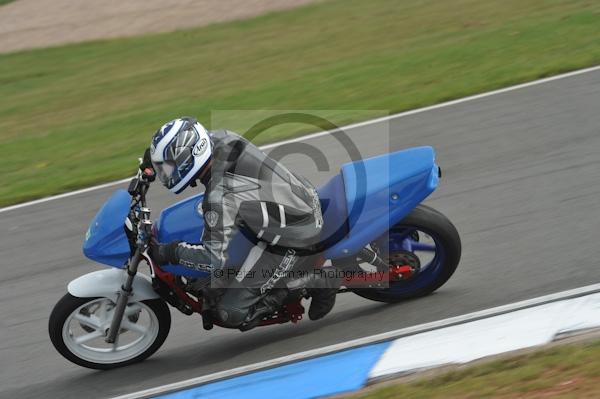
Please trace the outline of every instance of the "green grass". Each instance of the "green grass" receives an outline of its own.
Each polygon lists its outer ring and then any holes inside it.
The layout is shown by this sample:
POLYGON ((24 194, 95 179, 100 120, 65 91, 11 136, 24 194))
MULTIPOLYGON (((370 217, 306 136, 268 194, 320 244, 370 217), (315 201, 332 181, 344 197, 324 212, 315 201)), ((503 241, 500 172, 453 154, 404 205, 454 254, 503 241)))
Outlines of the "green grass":
POLYGON ((508 359, 495 361, 444 374, 428 379, 421 379, 411 383, 390 385, 380 388, 375 387, 367 392, 350 396, 354 399, 384 399, 401 398, 422 399, 515 398, 600 398, 600 341, 590 343, 565 345, 508 359))
POLYGON ((0 6, 10 3, 16 0, 0 0, 0 6))
MULTIPOLYGON (((148 143, 151 135, 162 123, 180 115, 195 115, 207 125, 212 111, 220 110, 287 109, 333 110, 323 114, 339 124, 387 112, 396 112, 600 63, 600 2, 588 0, 404 0, 342 0, 327 2, 249 20, 210 26, 193 30, 128 39, 104 41, 9 54, 0 56, 0 151, 3 167, 0 176, 0 206, 132 175, 136 160, 148 143), (351 110, 373 110, 367 114, 351 110)), ((260 143, 307 132, 307 128, 290 125, 268 131, 257 139, 260 143)), ((217 125, 234 130, 249 123, 249 116, 232 112, 217 125)))

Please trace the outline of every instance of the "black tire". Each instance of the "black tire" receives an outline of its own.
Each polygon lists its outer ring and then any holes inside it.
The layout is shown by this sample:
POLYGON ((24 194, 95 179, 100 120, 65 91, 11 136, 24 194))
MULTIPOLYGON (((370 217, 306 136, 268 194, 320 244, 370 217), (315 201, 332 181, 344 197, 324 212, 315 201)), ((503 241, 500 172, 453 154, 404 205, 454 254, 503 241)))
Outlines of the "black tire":
POLYGON ((71 314, 77 309, 88 302, 98 299, 97 297, 91 298, 79 298, 67 293, 61 299, 55 306, 50 316, 49 320, 48 329, 50 338, 54 346, 59 353, 68 360, 78 365, 93 369, 106 370, 129 365, 143 360, 147 358, 157 351, 164 342, 168 335, 171 323, 171 318, 168 306, 162 299, 156 299, 141 301, 152 310, 158 319, 159 326, 159 330, 155 340, 146 350, 137 356, 129 360, 116 363, 95 363, 81 358, 69 350, 63 339, 62 332, 63 326, 71 314))
POLYGON ((423 205, 419 205, 413 211, 394 227, 413 227, 430 235, 436 239, 436 245, 442 245, 444 253, 444 261, 441 265, 442 269, 435 279, 425 286, 414 290, 401 293, 396 293, 392 292, 388 289, 356 289, 352 291, 362 297, 368 299, 381 302, 394 303, 409 299, 421 297, 430 294, 442 286, 454 273, 459 263, 461 256, 461 244, 460 237, 456 228, 445 215, 430 207, 423 205))

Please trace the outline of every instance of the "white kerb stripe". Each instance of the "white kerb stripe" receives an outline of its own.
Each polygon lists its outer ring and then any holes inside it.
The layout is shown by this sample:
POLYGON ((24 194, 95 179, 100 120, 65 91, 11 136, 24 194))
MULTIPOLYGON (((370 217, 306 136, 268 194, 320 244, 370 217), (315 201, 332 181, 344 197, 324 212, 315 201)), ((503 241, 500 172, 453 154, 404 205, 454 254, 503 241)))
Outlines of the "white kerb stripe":
POLYGON ((268 227, 268 214, 266 204, 265 202, 261 202, 261 208, 263 221, 262 228, 257 235, 257 238, 260 239, 264 233, 266 228, 268 227))

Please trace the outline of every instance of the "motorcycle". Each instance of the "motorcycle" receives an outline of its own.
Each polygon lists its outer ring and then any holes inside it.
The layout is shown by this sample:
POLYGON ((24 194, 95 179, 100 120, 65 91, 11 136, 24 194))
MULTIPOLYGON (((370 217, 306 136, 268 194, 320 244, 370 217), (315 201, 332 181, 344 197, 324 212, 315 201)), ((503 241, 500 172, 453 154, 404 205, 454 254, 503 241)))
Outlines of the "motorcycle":
MULTIPOLYGON (((151 179, 151 170, 140 170, 127 189, 117 189, 97 213, 86 233, 83 251, 88 258, 114 268, 92 272, 69 282, 66 293, 54 307, 49 320, 49 335, 54 346, 62 356, 78 365, 95 369, 112 369, 144 360, 158 350, 167 337, 172 323, 168 304, 186 315, 200 314, 207 330, 214 325, 203 309, 203 293, 197 283, 210 280, 209 272, 189 269, 180 265, 157 265, 148 253, 149 240, 197 242, 203 228, 202 202, 203 194, 195 195, 164 209, 156 223, 152 223, 145 198, 151 179), (141 263, 149 265, 149 276, 137 271, 141 263)), ((313 265, 317 270, 328 260, 344 277, 339 293, 350 292, 373 301, 392 303, 429 294, 443 285, 456 270, 461 254, 461 242, 456 228, 443 214, 420 203, 437 188, 442 171, 435 162, 435 153, 432 147, 419 147, 344 164, 339 173, 318 189, 323 216, 323 240, 313 265)), ((302 304, 305 295, 288 301, 274 314, 262 318, 261 326, 300 321, 305 313, 302 304)), ((240 233, 230 246, 228 268, 234 270, 242 264, 253 244, 240 233)))

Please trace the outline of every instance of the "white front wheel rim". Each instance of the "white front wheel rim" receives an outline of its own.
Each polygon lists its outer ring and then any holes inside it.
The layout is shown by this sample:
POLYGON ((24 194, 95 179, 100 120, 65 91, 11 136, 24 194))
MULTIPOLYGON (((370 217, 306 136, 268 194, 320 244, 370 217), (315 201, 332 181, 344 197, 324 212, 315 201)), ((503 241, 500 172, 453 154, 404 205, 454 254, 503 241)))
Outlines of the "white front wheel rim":
POLYGON ((158 336, 159 330, 159 322, 158 318, 152 309, 142 302, 133 302, 128 304, 121 325, 121 329, 114 344, 106 343, 105 338, 111 323, 115 304, 108 298, 98 298, 84 304, 73 311, 64 322, 62 330, 62 338, 68 350, 81 359, 94 363, 109 364, 124 362, 142 354, 154 343, 158 336))

